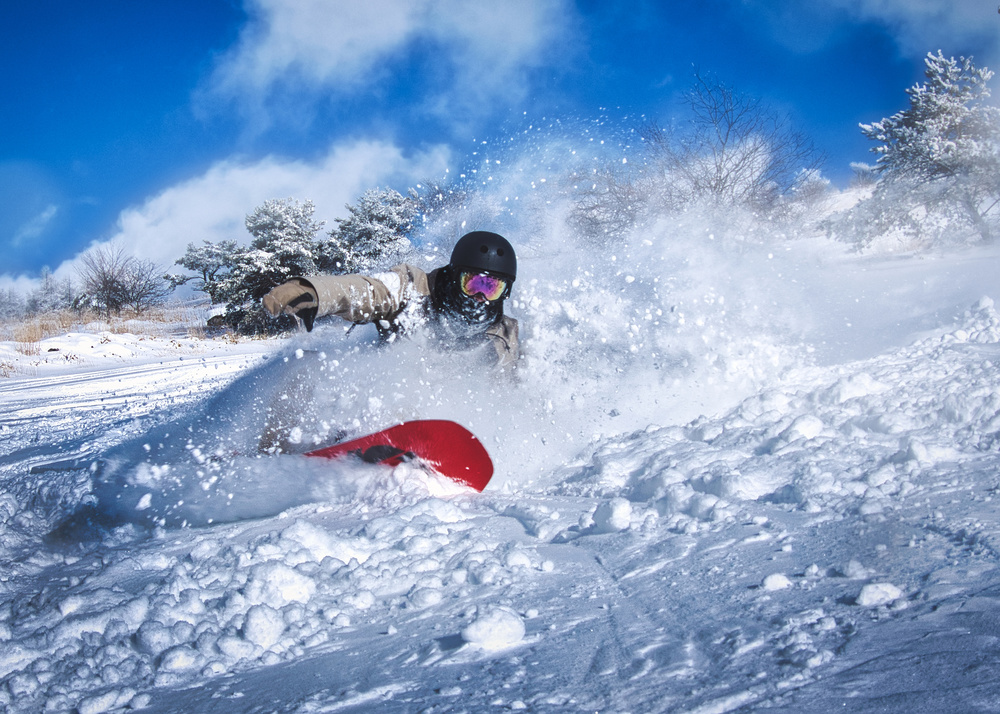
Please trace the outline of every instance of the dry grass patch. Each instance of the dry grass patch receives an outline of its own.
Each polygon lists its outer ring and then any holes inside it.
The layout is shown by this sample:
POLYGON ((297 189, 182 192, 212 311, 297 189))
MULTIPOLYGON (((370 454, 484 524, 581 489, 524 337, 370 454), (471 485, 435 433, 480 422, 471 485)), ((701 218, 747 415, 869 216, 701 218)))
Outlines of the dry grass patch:
POLYGON ((109 316, 86 310, 81 311, 67 310, 45 314, 21 320, 0 323, 0 340, 13 342, 16 351, 27 356, 37 356, 41 353, 40 341, 72 332, 126 334, 134 334, 141 337, 173 337, 184 335, 198 339, 207 339, 209 335, 205 326, 204 308, 190 305, 166 305, 138 313, 131 311, 109 316))
POLYGON ((36 343, 47 338, 64 334, 80 324, 81 318, 80 314, 72 311, 64 311, 44 314, 36 317, 0 325, 0 337, 5 336, 16 343, 29 344, 36 343))
POLYGON ((27 356, 32 356, 40 354, 40 342, 47 338, 64 332, 58 321, 44 318, 23 322, 14 326, 13 331, 13 339, 16 351, 27 356))

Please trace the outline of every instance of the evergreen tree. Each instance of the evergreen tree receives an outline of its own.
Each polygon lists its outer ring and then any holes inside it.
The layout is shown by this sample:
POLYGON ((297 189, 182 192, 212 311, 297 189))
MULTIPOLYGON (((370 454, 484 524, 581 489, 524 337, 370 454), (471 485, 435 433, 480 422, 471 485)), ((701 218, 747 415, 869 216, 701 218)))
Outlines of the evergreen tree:
POLYGON ((25 302, 25 311, 29 314, 38 314, 69 309, 73 306, 77 296, 72 282, 69 278, 61 281, 55 279, 48 267, 44 267, 41 273, 41 285, 29 294, 25 302))
POLYGON ((213 303, 226 301, 218 293, 220 278, 231 269, 241 250, 235 240, 224 240, 216 244, 205 240, 201 247, 189 242, 184 256, 175 263, 194 272, 197 275, 167 275, 167 279, 174 288, 193 280, 195 289, 207 293, 213 303))
POLYGON ((986 215, 1000 197, 1000 110, 987 103, 990 93, 987 84, 994 73, 986 68, 976 68, 971 59, 945 58, 940 50, 936 55, 930 52, 925 60, 927 83, 907 89, 910 107, 881 121, 861 125, 862 134, 880 144, 872 150, 879 156, 874 170, 880 179, 876 193, 889 194, 875 198, 889 207, 898 201, 900 211, 911 212, 916 205, 939 215, 963 216, 984 241, 992 239, 992 230, 986 215))
POLYGON ((260 300, 268 291, 294 277, 326 273, 343 273, 369 269, 386 261, 399 259, 410 246, 407 236, 413 229, 418 202, 412 197, 405 198, 395 191, 374 189, 364 193, 356 206, 347 205, 351 217, 337 220, 339 227, 329 233, 329 239, 317 239, 325 223, 314 219, 314 205, 311 201, 299 202, 292 198, 268 200, 246 217, 245 225, 252 238, 249 246, 239 246, 235 241, 205 242, 203 246, 188 245, 186 254, 176 263, 196 274, 166 276, 174 287, 193 280, 197 290, 207 293, 214 304, 226 303, 225 322, 242 333, 262 333, 292 327, 295 321, 284 316, 275 321, 263 311, 260 300))
POLYGON ((15 320, 24 317, 26 311, 24 301, 19 293, 12 289, 0 291, 0 320, 15 320))
POLYGON ((356 206, 345 205, 351 215, 345 219, 337 219, 338 227, 330 232, 329 254, 342 256, 344 267, 340 272, 351 272, 369 270, 388 262, 395 262, 402 258, 411 247, 408 237, 413 231, 419 203, 412 197, 405 197, 391 189, 382 190, 377 188, 368 190, 361 196, 356 206))
POLYGON ((292 198, 268 200, 246 217, 245 224, 248 231, 253 237, 253 247, 273 246, 278 249, 295 253, 303 246, 313 242, 316 234, 323 228, 324 222, 314 220, 313 215, 316 208, 311 200, 301 203, 292 198))
POLYGON ((291 319, 274 322, 261 307, 260 300, 272 288, 294 277, 321 272, 325 255, 315 237, 325 224, 313 220, 314 206, 311 201, 299 202, 291 198, 268 200, 246 217, 245 225, 252 238, 250 246, 231 252, 229 271, 213 273, 209 292, 213 300, 227 303, 226 321, 242 333, 255 333, 268 332, 275 328, 286 328, 294 324, 291 319))

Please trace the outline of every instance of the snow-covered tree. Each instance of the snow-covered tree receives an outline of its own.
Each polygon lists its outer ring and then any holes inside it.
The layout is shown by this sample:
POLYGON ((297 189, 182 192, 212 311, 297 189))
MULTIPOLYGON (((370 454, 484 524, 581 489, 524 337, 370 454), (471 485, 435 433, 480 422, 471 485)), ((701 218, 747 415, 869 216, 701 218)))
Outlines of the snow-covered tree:
POLYGON ((177 264, 196 273, 196 275, 168 275, 167 279, 174 288, 193 280, 195 289, 207 293, 213 303, 225 302, 217 293, 220 278, 231 269, 241 250, 235 240, 224 240, 216 244, 205 240, 201 247, 189 242, 184 256, 176 261, 177 264))
POLYGON ((40 286, 29 293, 25 302, 25 309, 28 314, 35 314, 58 311, 71 308, 77 297, 72 281, 68 278, 60 281, 55 279, 48 267, 42 269, 40 286))
POLYGON ((327 271, 331 267, 324 241, 317 241, 316 236, 323 228, 325 222, 314 220, 315 205, 310 201, 300 202, 292 198, 267 200, 245 217, 245 225, 252 238, 249 246, 241 246, 234 240, 224 240, 217 243, 206 241, 200 246, 188 244, 186 254, 175 263, 195 273, 191 275, 170 275, 166 277, 174 287, 193 281, 195 288, 208 294, 213 304, 226 304, 225 321, 239 331, 246 333, 269 332, 276 328, 289 327, 292 323, 280 320, 276 323, 267 316, 259 301, 269 290, 293 277, 327 271))
POLYGON ((987 85, 993 74, 988 68, 976 68, 971 58, 947 58, 940 51, 925 58, 926 83, 907 89, 910 104, 908 108, 880 121, 861 125, 862 134, 880 144, 872 150, 879 156, 875 168, 885 206, 898 205, 898 213, 912 217, 916 208, 940 216, 949 215, 965 220, 983 240, 991 240, 994 230, 987 215, 1000 198, 1000 110, 986 103, 991 93, 987 85))
POLYGON ((268 200, 245 217, 245 225, 252 238, 249 246, 239 246, 236 241, 206 242, 201 246, 189 244, 185 256, 176 262, 196 274, 167 276, 174 287, 193 280, 197 289, 208 294, 213 303, 226 303, 225 321, 240 332, 257 333, 290 327, 295 323, 289 318, 271 319, 262 308, 259 300, 272 288, 294 277, 323 273, 342 273, 371 268, 381 261, 398 257, 409 247, 407 236, 412 230, 417 201, 390 190, 376 190, 365 191, 357 206, 347 206, 352 216, 336 221, 341 225, 329 234, 329 239, 317 238, 325 223, 315 220, 313 201, 300 202, 292 198, 268 200))
POLYGON ((292 198, 267 200, 246 217, 245 224, 248 231, 253 237, 253 243, 256 248, 266 245, 275 247, 279 250, 294 253, 299 250, 299 246, 313 242, 317 233, 324 227, 324 221, 314 221, 315 207, 311 199, 301 203, 292 198))
POLYGON ((636 129, 640 142, 629 136, 630 155, 613 157, 596 167, 587 166, 570 174, 566 183, 573 205, 566 222, 585 241, 599 243, 615 241, 663 215, 674 215, 695 209, 715 214, 744 211, 750 213, 767 212, 771 218, 786 218, 804 212, 790 209, 794 202, 807 199, 811 202, 820 183, 811 181, 806 192, 802 177, 816 177, 824 156, 806 136, 795 130, 789 119, 760 100, 714 79, 696 75, 694 84, 682 97, 687 109, 678 121, 665 128, 651 121, 636 129))
POLYGON ((18 292, 12 289, 9 289, 0 291, 0 319, 5 321, 19 319, 23 317, 25 313, 25 307, 24 300, 18 292))
POLYGON ((374 268, 386 262, 394 262, 403 256, 411 247, 408 237, 414 229, 414 222, 418 209, 418 202, 411 196, 406 198, 393 189, 369 189, 360 197, 356 206, 345 205, 351 215, 345 219, 335 219, 339 226, 330 232, 330 255, 341 255, 344 262, 343 273, 374 268))
POLYGON ((850 164, 853 174, 851 185, 857 188, 872 187, 876 184, 877 180, 876 170, 874 166, 864 162, 851 162, 850 164))
POLYGON ((214 301, 227 302, 226 321, 240 331, 246 333, 266 332, 289 324, 274 323, 261 307, 260 300, 268 291, 294 277, 322 272, 325 266, 325 254, 315 237, 325 223, 313 219, 315 208, 312 201, 299 202, 292 198, 268 200, 246 217, 245 225, 252 238, 250 246, 233 252, 230 269, 220 276, 217 271, 212 291, 208 291, 214 301))

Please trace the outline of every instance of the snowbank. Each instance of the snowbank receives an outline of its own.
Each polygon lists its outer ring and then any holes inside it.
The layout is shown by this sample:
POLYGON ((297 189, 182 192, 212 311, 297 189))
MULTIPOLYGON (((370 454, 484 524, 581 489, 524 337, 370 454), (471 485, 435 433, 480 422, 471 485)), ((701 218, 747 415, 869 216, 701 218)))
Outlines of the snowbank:
MULTIPOLYGON (((685 257, 642 243, 593 267, 572 250, 556 271, 529 256, 519 303, 529 358, 518 381, 485 380, 464 354, 434 352, 417 339, 382 350, 334 325, 290 342, 226 345, 207 353, 128 337, 80 371, 39 365, 36 376, 0 380, 0 705, 11 711, 274 711, 464 709, 729 711, 746 708, 937 711, 946 706, 974 709, 995 688, 967 674, 996 655, 996 477, 1000 469, 1000 317, 991 299, 971 300, 952 314, 950 289, 912 312, 881 315, 897 345, 856 359, 828 344, 822 360, 805 337, 834 333, 844 314, 765 302, 768 290, 798 292, 788 277, 838 272, 842 296, 864 294, 872 273, 844 263, 805 268, 830 256, 802 244, 784 254, 695 251, 685 257), (311 396, 297 410, 302 447, 389 420, 444 416, 468 423, 495 455, 499 474, 484 494, 449 492, 419 470, 323 464, 289 453, 258 454, 260 429, 301 387, 311 396), (899 683, 925 681, 919 702, 899 683)), ((926 279, 909 263, 899 293, 912 295, 926 279)), ((89 342, 74 336, 58 349, 81 349, 89 342)))

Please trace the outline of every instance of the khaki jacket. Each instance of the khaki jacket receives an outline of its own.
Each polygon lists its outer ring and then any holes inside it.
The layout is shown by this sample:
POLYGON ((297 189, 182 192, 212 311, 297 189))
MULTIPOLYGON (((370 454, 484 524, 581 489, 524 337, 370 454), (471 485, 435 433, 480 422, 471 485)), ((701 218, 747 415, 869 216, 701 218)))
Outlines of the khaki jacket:
MULTIPOLYGON (((335 315, 353 323, 375 323, 383 336, 405 331, 431 317, 430 298, 439 270, 427 272, 408 264, 400 264, 383 273, 366 276, 361 275, 313 276, 298 279, 316 290, 318 301, 317 317, 335 315)), ((496 350, 498 365, 505 369, 513 367, 520 357, 517 320, 504 315, 500 320, 486 327, 484 332, 496 350)))

